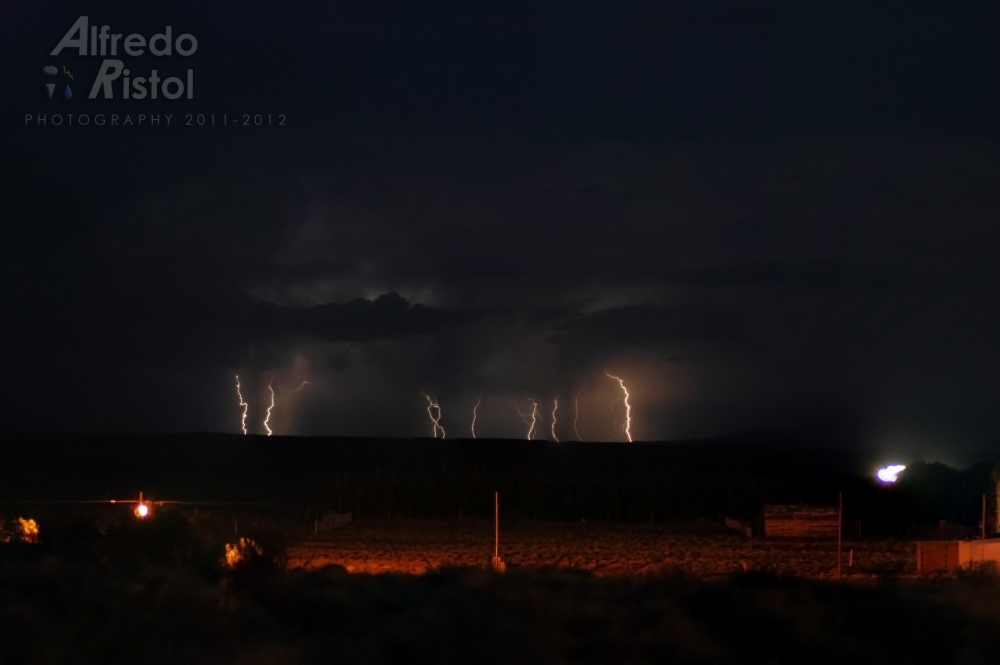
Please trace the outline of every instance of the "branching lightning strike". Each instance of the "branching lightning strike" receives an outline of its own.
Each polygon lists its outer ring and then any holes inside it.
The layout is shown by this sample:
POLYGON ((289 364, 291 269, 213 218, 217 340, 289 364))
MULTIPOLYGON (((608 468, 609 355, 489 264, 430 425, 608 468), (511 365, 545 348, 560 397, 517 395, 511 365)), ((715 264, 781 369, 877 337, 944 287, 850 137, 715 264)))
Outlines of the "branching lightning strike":
POLYGON ((313 382, 307 381, 303 381, 301 385, 297 388, 292 390, 288 390, 288 392, 292 393, 296 393, 302 390, 305 386, 306 385, 311 383, 313 382))
POLYGON ((427 400, 428 404, 427 409, 428 416, 430 417, 433 427, 433 437, 437 439, 438 431, 440 431, 442 440, 445 438, 445 430, 440 424, 440 419, 442 415, 442 411, 438 402, 425 393, 422 393, 427 400))
POLYGON ((631 408, 629 402, 629 394, 622 379, 616 376, 612 375, 606 371, 606 375, 618 382, 624 394, 624 404, 626 408, 625 421, 623 430, 627 437, 629 442, 632 442, 632 438, 630 430, 630 422, 631 424, 630 412, 631 408))
POLYGON ((529 429, 526 437, 529 441, 534 439, 535 431, 538 418, 538 405, 536 401, 529 397, 528 400, 532 405, 532 411, 529 413, 522 413, 515 400, 515 404, 518 414, 525 423, 529 425, 529 429), (530 416, 530 422, 528 419, 530 416))
POLYGON ((239 399, 239 403, 243 408, 241 427, 244 435, 248 434, 246 426, 246 421, 248 409, 248 404, 243 399, 241 392, 241 387, 238 375, 236 375, 236 386, 239 399))
POLYGON ((556 433, 557 413, 558 408, 559 404, 558 397, 554 398, 554 404, 552 412, 551 430, 551 434, 552 438, 555 442, 560 442, 560 441, 556 433))
POLYGON ((266 413, 263 425, 267 432, 267 436, 271 436, 273 432, 269 426, 269 420, 271 412, 275 405, 275 392, 272 386, 274 377, 272 376, 269 382, 268 387, 271 397, 271 401, 266 413))
POLYGON ((481 395, 475 405, 473 411, 471 426, 471 433, 473 438, 476 439, 475 427, 477 416, 477 412, 481 402, 481 395))

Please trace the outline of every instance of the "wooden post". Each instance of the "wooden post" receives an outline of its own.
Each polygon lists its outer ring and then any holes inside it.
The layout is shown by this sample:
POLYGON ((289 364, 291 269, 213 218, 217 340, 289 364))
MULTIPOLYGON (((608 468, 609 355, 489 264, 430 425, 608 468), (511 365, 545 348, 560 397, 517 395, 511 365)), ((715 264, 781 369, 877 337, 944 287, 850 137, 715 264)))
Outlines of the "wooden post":
POLYGON ((842 492, 838 494, 838 531, 837 554, 837 578, 841 579, 841 568, 842 536, 843 504, 842 492))
POLYGON ((499 505, 498 492, 495 492, 495 543, 494 556, 491 563, 491 568, 496 572, 504 572, 506 567, 505 564, 499 556, 499 505))
POLYGON ((980 525, 981 529, 981 533, 980 536, 981 540, 985 540, 986 514, 986 497, 985 492, 982 496, 982 504, 981 521, 980 525))

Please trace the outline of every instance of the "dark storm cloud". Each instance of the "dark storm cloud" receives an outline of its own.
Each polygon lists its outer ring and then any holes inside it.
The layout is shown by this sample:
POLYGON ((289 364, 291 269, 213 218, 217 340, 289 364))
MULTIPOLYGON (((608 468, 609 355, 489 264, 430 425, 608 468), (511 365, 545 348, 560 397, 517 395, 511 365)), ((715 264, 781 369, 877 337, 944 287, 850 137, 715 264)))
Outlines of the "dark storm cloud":
MULTIPOLYGON (((928 414, 964 411, 982 419, 993 380, 987 371, 968 372, 974 357, 986 367, 999 366, 989 340, 996 321, 982 303, 992 291, 993 192, 971 174, 996 171, 988 146, 962 144, 884 142, 711 145, 606 144, 511 151, 500 161, 492 150, 461 150, 449 141, 387 150, 357 160, 338 138, 309 138, 325 144, 331 167, 294 173, 245 152, 239 168, 202 167, 139 187, 99 215, 86 197, 61 196, 55 179, 24 191, 59 203, 57 221, 74 232, 51 240, 67 247, 57 255, 36 249, 47 236, 30 223, 19 230, 18 253, 25 258, 8 264, 20 297, 8 310, 19 325, 4 334, 9 347, 23 350, 6 364, 36 396, 62 394, 68 426, 90 422, 89 385, 106 386, 122 422, 199 422, 180 428, 230 429, 232 375, 265 385, 273 372, 281 386, 312 379, 313 408, 282 427, 298 433, 422 433, 421 404, 409 404, 422 388, 459 407, 468 395, 563 395, 585 375, 635 353, 662 360, 667 382, 674 372, 697 384, 701 402, 679 414, 668 399, 659 407, 662 429, 647 419, 647 432, 711 434, 733 427, 775 425, 826 409, 832 414, 920 410, 928 414), (75 201, 87 202, 83 230, 74 225, 75 201), (383 417, 386 405, 404 405, 391 422, 383 417), (963 387, 958 375, 974 376, 977 388, 963 387)), ((46 410, 24 392, 3 402, 25 421, 46 410)), ((13 201, 28 197, 8 187, 13 201)))
POLYGON ((659 345, 673 341, 718 340, 737 334, 736 323, 724 314, 711 310, 702 305, 685 305, 673 307, 660 307, 649 305, 636 305, 609 309, 582 316, 554 328, 556 334, 550 339, 555 345, 576 346, 584 344, 611 349, 619 349, 630 346, 659 345))
POLYGON ((741 267, 673 272, 664 274, 664 278, 708 287, 743 286, 761 286, 778 288, 835 290, 848 289, 884 289, 900 280, 902 269, 874 264, 869 265, 845 262, 813 261, 809 262, 767 262, 741 267))
MULTIPOLYGON (((996 307, 1000 161, 997 157, 997 7, 973 3, 867 3, 623 2, 309 3, 287 13, 261 4, 183 2, 160 6, 99 2, 87 11, 119 30, 152 33, 171 23, 199 36, 197 112, 287 112, 286 127, 122 132, 13 125, 0 136, 5 157, 0 180, 4 272, 0 417, 12 425, 80 429, 233 430, 233 373, 248 386, 314 384, 280 403, 282 431, 303 434, 425 434, 421 387, 436 393, 457 423, 480 394, 496 396, 498 424, 511 420, 510 396, 565 394, 606 365, 642 375, 646 435, 694 436, 793 423, 804 414, 887 421, 958 423, 980 433, 1000 430, 995 407, 1000 369, 996 307)), ((15 2, 0 30, 0 70, 12 83, 0 104, 13 119, 38 97, 46 54, 79 7, 68 0, 33 6, 15 2)))
POLYGON ((283 432, 423 434, 421 388, 435 392, 453 418, 469 395, 497 394, 499 427, 507 420, 510 396, 566 394, 590 372, 628 364, 629 353, 662 360, 663 382, 688 381, 700 403, 680 408, 668 397, 646 416, 647 433, 705 435, 742 427, 779 426, 809 414, 964 413, 986 421, 993 374, 969 367, 1000 367, 990 342, 996 319, 982 304, 993 291, 994 193, 982 181, 997 168, 990 147, 972 143, 892 142, 675 145, 618 143, 514 150, 467 149, 450 140, 371 151, 334 137, 309 136, 329 157, 328 167, 293 172, 245 150, 239 167, 202 166, 142 184, 97 215, 87 197, 61 195, 57 179, 5 191, 28 212, 31 197, 47 197, 57 211, 18 229, 18 261, 7 263, 18 293, 4 341, 21 352, 6 361, 9 374, 28 378, 2 404, 22 422, 47 423, 45 397, 60 395, 64 427, 154 421, 169 429, 232 429, 232 374, 239 373, 246 386, 314 381, 295 420, 288 413, 283 432), (92 386, 101 386, 112 407, 89 404, 92 386), (46 240, 66 248, 58 254, 42 250, 46 240), (47 235, 54 222, 73 233, 47 235))
POLYGON ((679 22, 718 24, 772 22, 781 15, 774 7, 727 7, 723 6, 684 10, 665 6, 656 11, 645 12, 641 15, 645 26, 656 25, 657 21, 674 25, 679 22))
POLYGON ((414 335, 430 334, 472 319, 475 315, 464 312, 444 311, 420 304, 412 304, 397 293, 388 293, 378 297, 373 301, 361 298, 345 303, 328 303, 306 308, 281 306, 271 303, 261 303, 254 308, 250 317, 250 332, 261 337, 277 337, 283 335, 310 336, 320 340, 364 342, 387 338, 394 339, 414 335))

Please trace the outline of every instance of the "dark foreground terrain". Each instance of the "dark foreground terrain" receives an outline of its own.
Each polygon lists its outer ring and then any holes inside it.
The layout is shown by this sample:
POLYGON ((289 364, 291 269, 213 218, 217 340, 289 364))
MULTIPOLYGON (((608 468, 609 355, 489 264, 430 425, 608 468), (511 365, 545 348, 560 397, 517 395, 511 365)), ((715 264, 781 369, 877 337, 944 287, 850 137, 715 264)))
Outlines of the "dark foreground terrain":
POLYGON ((72 437, 7 436, 7 457, 0 469, 0 665, 63 663, 406 663, 820 663, 1000 663, 1000 578, 983 571, 953 579, 914 579, 914 545, 902 538, 907 528, 948 520, 974 525, 993 466, 981 464, 965 473, 929 464, 894 488, 876 487, 866 475, 872 466, 844 451, 816 452, 770 441, 635 445, 298 439, 196 435, 172 437, 72 437), (760 539, 760 507, 766 502, 832 502, 842 491, 845 507, 844 579, 835 581, 836 543, 760 539), (501 496, 501 553, 510 566, 503 575, 483 569, 492 552, 493 498, 501 496), (322 532, 316 526, 329 513, 352 513, 351 525, 322 532), (719 526, 726 516, 755 525, 753 539, 719 526), (132 514, 139 491, 155 501, 147 520, 132 514), (229 562, 226 552, 244 538, 251 540, 237 560, 229 562), (79 499, 130 498, 132 503, 78 503, 79 499), (158 498, 202 503, 158 504, 158 498))
POLYGON ((711 583, 684 576, 661 575, 605 577, 562 571, 518 570, 496 575, 480 569, 447 569, 423 575, 351 575, 334 567, 315 572, 260 572, 212 576, 164 565, 118 568, 50 558, 29 562, 4 562, 0 568, 0 663, 276 663, 654 663, 1000 663, 1000 584, 987 578, 876 584, 812 582, 749 574, 711 583))
MULTIPOLYGON (((319 570, 290 569, 292 552, 302 545, 265 532, 243 535, 255 544, 230 561, 226 554, 239 540, 228 530, 228 521, 204 512, 164 509, 141 521, 123 512, 121 519, 102 522, 72 516, 40 524, 36 542, 27 542, 10 518, 0 544, 0 664, 91 663, 233 663, 264 664, 327 663, 822 663, 1000 663, 1000 578, 984 572, 947 579, 904 579, 890 573, 838 581, 809 579, 756 571, 698 578, 679 565, 661 566, 636 575, 628 567, 580 570, 541 560, 512 560, 505 574, 492 573, 481 564, 423 569, 423 574, 353 574, 327 560, 319 570)), ((456 530, 457 521, 432 527, 404 521, 396 526, 358 523, 329 536, 326 546, 400 552, 400 537, 412 534, 406 553, 447 541, 441 531, 454 531, 454 544, 481 530, 478 520, 456 530)), ((618 551, 627 539, 654 537, 660 527, 606 527, 575 537, 578 546, 618 551)), ((552 532, 545 524, 511 526, 511 539, 552 549, 552 532)), ((667 556, 713 535, 667 531, 667 556)))

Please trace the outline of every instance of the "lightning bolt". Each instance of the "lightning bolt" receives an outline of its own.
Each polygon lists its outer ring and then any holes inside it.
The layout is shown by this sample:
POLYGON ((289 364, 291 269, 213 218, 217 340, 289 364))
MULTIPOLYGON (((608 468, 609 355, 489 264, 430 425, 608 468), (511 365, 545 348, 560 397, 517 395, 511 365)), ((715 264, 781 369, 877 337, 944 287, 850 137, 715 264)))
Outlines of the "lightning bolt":
POLYGON ((557 415, 556 417, 559 403, 557 396, 554 400, 554 404, 552 412, 551 433, 552 439, 556 442, 560 442, 560 441, 556 434, 556 429, 557 415))
POLYGON ((63 67, 63 73, 68 76, 71 80, 75 80, 73 76, 69 70, 64 66, 63 67))
POLYGON ((442 439, 445 439, 445 430, 440 424, 440 420, 442 413, 441 407, 437 401, 433 399, 426 393, 422 393, 427 400, 428 404, 427 408, 427 412, 432 422, 434 438, 437 438, 437 434, 440 429, 442 439), (436 416, 434 412, 436 409, 436 416))
POLYGON ((303 381, 301 385, 297 388, 293 390, 288 390, 288 392, 292 393, 296 393, 302 390, 305 386, 306 385, 312 383, 312 382, 307 381, 303 381))
POLYGON ((525 423, 529 425, 529 429, 527 435, 527 440, 533 440, 535 432, 538 415, 538 405, 536 401, 529 397, 528 400, 532 405, 532 411, 529 413, 522 413, 515 400, 515 404, 518 414, 525 423), (532 420, 528 420, 529 416, 532 420))
POLYGON ((606 375, 619 383, 624 395, 624 405, 626 406, 625 423, 624 422, 623 430, 627 437, 629 442, 632 442, 632 437, 630 431, 630 422, 631 424, 630 412, 631 408, 629 402, 629 394, 622 379, 616 376, 612 375, 606 371, 606 375))
POLYGON ((265 418, 263 424, 267 432, 267 436, 271 436, 273 433, 268 424, 270 415, 272 410, 275 405, 275 393, 272 387, 273 381, 273 373, 270 382, 269 380, 268 388, 270 392, 271 396, 271 402, 267 410, 265 418))
POLYGON ((238 375, 236 375, 236 386, 240 404, 243 408, 242 421, 242 430, 244 435, 247 435, 246 421, 248 406, 248 404, 244 402, 241 392, 240 388, 241 388, 238 375))
POLYGON ((477 417, 477 410, 480 405, 481 401, 481 395, 475 405, 473 410, 473 414, 471 426, 471 432, 473 439, 477 438, 475 431, 475 425, 477 417))
POLYGON ((579 392, 575 395, 574 404, 574 416, 573 427, 575 436, 577 441, 582 441, 582 438, 581 438, 577 428, 579 415, 579 392))

